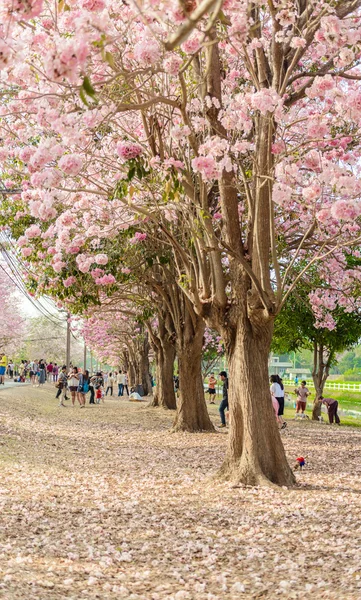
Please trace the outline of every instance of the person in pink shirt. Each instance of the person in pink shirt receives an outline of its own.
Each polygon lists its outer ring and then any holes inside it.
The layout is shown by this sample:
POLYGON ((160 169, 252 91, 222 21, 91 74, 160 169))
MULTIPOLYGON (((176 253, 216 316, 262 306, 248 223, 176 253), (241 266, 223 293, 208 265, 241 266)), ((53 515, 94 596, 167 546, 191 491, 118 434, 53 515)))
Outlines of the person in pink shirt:
POLYGON ((307 397, 311 394, 306 386, 306 381, 302 381, 300 386, 295 390, 297 396, 296 411, 296 418, 299 414, 301 410, 301 417, 304 417, 307 404, 307 397))
POLYGON ((58 380, 59 368, 56 362, 53 367, 52 376, 53 374, 53 382, 57 382, 58 380))

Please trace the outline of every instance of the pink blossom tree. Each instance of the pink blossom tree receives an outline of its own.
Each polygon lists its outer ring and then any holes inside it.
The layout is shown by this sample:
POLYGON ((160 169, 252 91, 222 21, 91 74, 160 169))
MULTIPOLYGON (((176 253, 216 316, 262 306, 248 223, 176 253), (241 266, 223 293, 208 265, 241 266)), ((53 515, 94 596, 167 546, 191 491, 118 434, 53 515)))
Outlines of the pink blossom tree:
MULTIPOLYGON (((28 226, 19 240, 25 258, 44 262, 48 279, 77 277, 66 270, 69 255, 75 255, 80 273, 89 271, 103 239, 115 238, 118 232, 134 226, 133 244, 142 244, 148 235, 164 237, 172 251, 178 284, 196 315, 196 337, 206 321, 223 335, 230 371, 230 401, 231 423, 228 452, 223 468, 224 476, 252 484, 290 484, 294 481, 274 419, 269 395, 267 363, 274 319, 309 267, 318 268, 323 279, 337 279, 340 290, 360 278, 360 268, 344 269, 343 249, 350 253, 360 240, 359 124, 361 119, 358 63, 361 49, 361 26, 358 0, 285 2, 226 1, 221 9, 193 17, 174 4, 143 4, 143 14, 127 5, 114 7, 111 1, 102 0, 54 13, 49 3, 30 3, 36 19, 27 27, 17 25, 28 17, 23 5, 6 13, 12 24, 11 41, 2 52, 3 75, 9 88, 1 108, 3 178, 8 189, 21 185, 24 192, 2 211, 4 220, 28 226), (181 47, 172 46, 184 24, 181 47)), ((101 263, 94 285, 113 286, 115 276, 101 263)), ((315 289, 313 304, 320 310, 325 299, 315 289)))

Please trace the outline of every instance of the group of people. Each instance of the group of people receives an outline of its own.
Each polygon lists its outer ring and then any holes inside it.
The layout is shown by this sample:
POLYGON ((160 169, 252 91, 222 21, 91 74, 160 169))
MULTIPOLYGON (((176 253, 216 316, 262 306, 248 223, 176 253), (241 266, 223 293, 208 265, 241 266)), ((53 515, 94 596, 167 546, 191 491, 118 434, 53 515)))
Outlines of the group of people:
POLYGON ((118 397, 123 396, 125 390, 129 397, 128 380, 127 373, 123 371, 106 373, 97 372, 91 375, 87 369, 83 370, 77 367, 72 367, 69 371, 65 365, 62 368, 56 383, 57 391, 56 398, 59 399, 59 406, 65 406, 64 401, 68 399, 67 392, 69 392, 71 397, 72 405, 75 406, 75 402, 78 401, 81 408, 85 406, 86 400, 86 394, 90 394, 89 404, 104 402, 104 398, 108 395, 113 396, 114 386, 118 384, 118 397))
MULTIPOLYGON (((270 379, 271 387, 270 386, 272 402, 277 420, 281 428, 285 428, 287 424, 283 419, 285 394, 283 382, 279 375, 271 375, 270 379)), ((310 392, 304 379, 299 386, 294 391, 296 395, 296 410, 295 419, 302 418, 306 418, 307 399, 310 394, 310 392)), ((340 425, 340 419, 338 413, 338 401, 332 398, 324 398, 322 395, 318 397, 318 402, 326 407, 328 414, 330 425, 335 421, 336 424, 340 425)))
POLYGON ((57 363, 49 362, 48 364, 44 359, 30 360, 21 360, 20 364, 15 364, 11 358, 8 359, 6 355, 2 352, 0 352, 0 384, 5 384, 5 376, 8 376, 9 379, 18 382, 24 382, 29 378, 33 386, 38 386, 43 385, 46 381, 51 382, 55 382, 58 380, 59 370, 57 363))

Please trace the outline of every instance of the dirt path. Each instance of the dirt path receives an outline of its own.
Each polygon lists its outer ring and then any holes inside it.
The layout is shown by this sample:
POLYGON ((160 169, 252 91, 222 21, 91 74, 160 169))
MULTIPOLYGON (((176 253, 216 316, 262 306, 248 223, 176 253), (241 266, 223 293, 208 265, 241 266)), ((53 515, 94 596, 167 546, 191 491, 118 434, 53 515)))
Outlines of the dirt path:
POLYGON ((284 441, 291 461, 301 454, 308 455, 308 469, 298 477, 299 487, 292 490, 235 489, 212 478, 224 455, 227 434, 170 434, 168 430, 172 417, 168 412, 112 399, 104 405, 59 409, 52 389, 29 388, 0 390, 0 597, 8 600, 107 599, 149 600, 229 600, 238 598, 361 599, 361 430, 290 422, 284 441))

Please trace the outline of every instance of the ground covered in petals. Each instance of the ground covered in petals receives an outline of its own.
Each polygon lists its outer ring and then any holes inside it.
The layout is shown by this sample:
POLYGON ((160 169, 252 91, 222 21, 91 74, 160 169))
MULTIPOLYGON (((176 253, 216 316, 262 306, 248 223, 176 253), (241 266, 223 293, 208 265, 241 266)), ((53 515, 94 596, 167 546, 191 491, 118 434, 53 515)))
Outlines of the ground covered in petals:
POLYGON ((104 405, 58 408, 52 389, 27 388, 0 390, 0 597, 9 600, 61 599, 194 600, 233 600, 241 598, 361 599, 361 430, 300 422, 290 422, 282 437, 291 463, 300 455, 307 455, 307 469, 297 476, 298 486, 292 489, 235 488, 212 477, 221 463, 226 448, 227 434, 169 434, 172 415, 168 412, 116 399, 108 400, 104 405))

